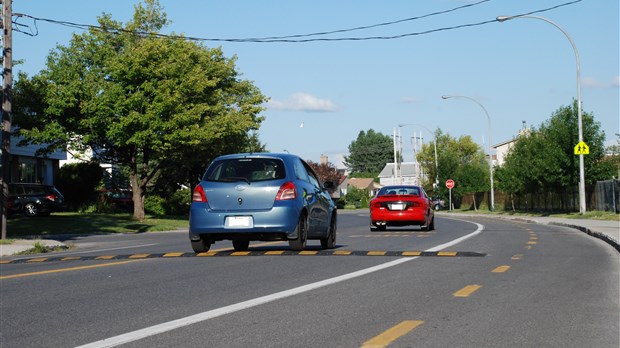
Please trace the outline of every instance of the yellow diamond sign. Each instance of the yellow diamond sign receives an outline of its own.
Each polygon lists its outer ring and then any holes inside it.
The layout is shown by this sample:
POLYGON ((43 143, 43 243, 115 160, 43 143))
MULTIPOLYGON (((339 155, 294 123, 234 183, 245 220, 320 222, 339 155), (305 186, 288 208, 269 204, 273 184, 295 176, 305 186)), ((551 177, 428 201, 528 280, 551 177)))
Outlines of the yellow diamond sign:
POLYGON ((589 147, 585 142, 581 141, 574 147, 574 154, 577 155, 585 155, 589 154, 589 147))

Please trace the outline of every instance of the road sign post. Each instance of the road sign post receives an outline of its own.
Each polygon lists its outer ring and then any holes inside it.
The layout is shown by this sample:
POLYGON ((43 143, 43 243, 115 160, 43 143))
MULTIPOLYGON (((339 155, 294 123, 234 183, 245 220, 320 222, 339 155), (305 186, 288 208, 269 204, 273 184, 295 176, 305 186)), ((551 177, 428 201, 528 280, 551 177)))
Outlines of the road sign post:
POLYGON ((449 208, 450 212, 452 210, 451 193, 452 188, 455 186, 455 182, 451 179, 448 179, 446 182, 446 186, 449 190, 449 208))

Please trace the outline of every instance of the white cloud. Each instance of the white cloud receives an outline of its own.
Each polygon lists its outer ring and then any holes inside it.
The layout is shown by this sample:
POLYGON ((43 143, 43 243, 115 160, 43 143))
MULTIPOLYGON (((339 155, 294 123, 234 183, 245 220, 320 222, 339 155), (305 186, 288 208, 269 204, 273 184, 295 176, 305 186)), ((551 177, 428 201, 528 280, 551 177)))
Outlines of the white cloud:
POLYGON ((339 107, 331 101, 327 99, 321 99, 312 95, 307 93, 300 92, 291 95, 285 100, 279 100, 271 99, 266 103, 267 108, 277 110, 287 110, 313 112, 334 112, 339 110, 339 107))
POLYGON ((407 104, 416 103, 422 102, 422 99, 418 97, 412 96, 404 96, 406 97, 402 97, 401 100, 402 102, 407 104))
POLYGON ((615 76, 612 80, 611 82, 602 82, 590 77, 585 77, 582 79, 582 83, 584 87, 599 88, 616 88, 620 87, 620 76, 615 76))

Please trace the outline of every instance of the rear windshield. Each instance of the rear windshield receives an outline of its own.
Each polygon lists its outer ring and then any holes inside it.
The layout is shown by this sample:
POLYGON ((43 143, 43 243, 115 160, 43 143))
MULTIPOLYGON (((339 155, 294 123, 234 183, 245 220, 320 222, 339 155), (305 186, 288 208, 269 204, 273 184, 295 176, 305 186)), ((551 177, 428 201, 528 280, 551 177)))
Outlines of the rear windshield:
POLYGON ((204 176, 203 180, 208 181, 231 182, 237 181, 254 182, 272 180, 276 180, 285 178, 285 171, 283 162, 279 159, 269 158, 238 158, 236 159, 227 159, 214 162, 208 169, 204 176))
POLYGON ((418 187, 405 186, 403 187, 397 187, 391 186, 393 187, 384 187, 379 191, 378 196, 389 195, 413 195, 420 196, 420 191, 418 187))

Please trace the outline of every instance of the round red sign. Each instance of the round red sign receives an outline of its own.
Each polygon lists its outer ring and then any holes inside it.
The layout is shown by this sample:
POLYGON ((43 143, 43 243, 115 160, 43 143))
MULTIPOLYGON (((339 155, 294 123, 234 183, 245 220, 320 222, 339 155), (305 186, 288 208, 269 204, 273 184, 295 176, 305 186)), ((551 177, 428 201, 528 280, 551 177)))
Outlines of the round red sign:
POLYGON ((446 182, 446 186, 448 189, 452 189, 455 185, 455 183, 452 179, 448 179, 446 182))

